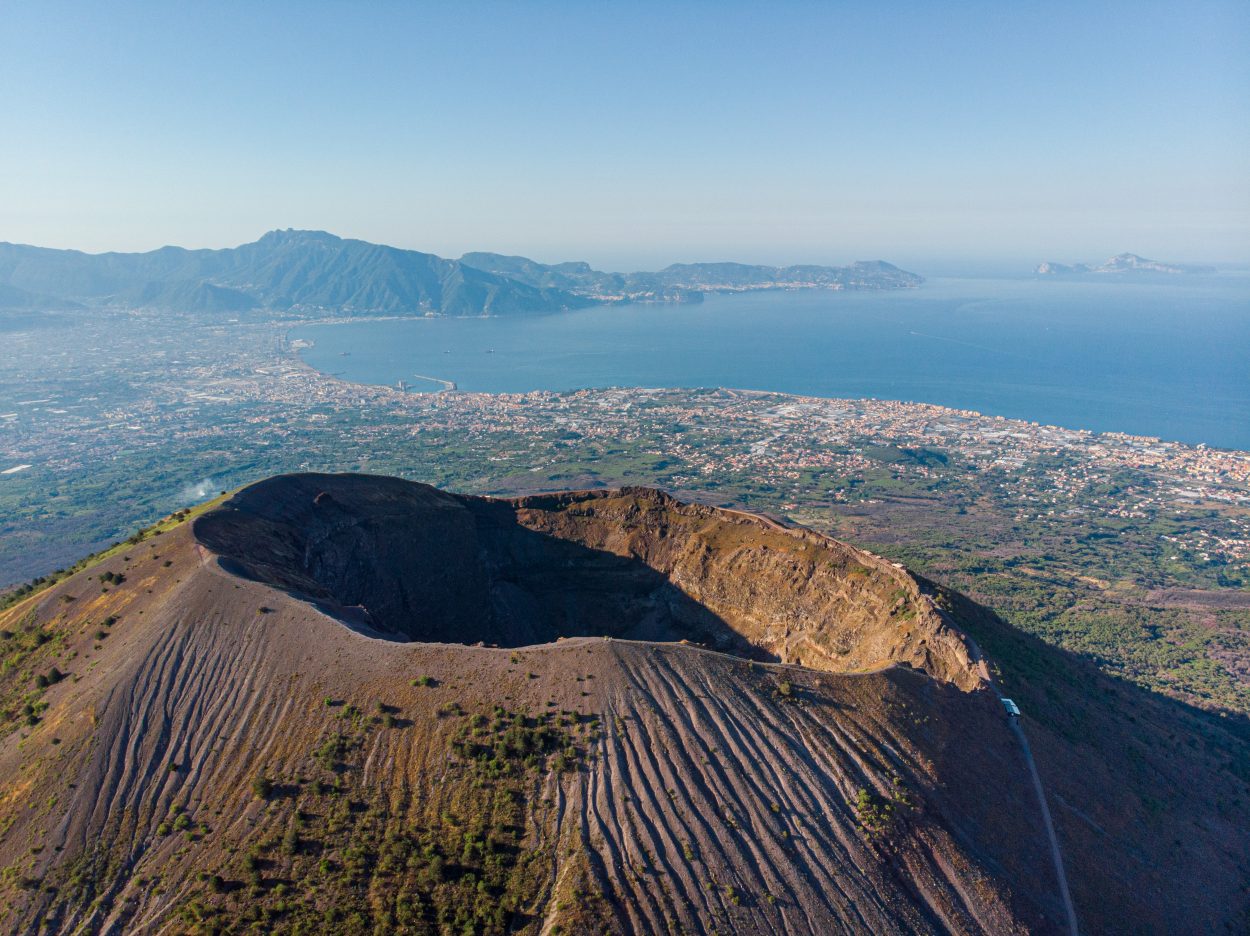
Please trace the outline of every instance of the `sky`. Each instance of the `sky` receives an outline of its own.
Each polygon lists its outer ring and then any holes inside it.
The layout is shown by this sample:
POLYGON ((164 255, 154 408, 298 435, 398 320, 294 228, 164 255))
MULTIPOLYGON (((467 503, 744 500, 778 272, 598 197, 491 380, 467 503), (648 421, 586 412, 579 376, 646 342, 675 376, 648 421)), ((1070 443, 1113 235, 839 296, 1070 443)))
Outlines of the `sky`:
POLYGON ((310 228, 452 256, 483 249, 627 270, 695 260, 834 263, 880 258, 920 265, 1095 260, 1126 250, 1166 260, 1250 263, 1250 3, 1238 2, 1134 3, 439 3, 363 2, 65 3, 0 1, 0 240, 95 251, 236 246, 274 228, 310 228))

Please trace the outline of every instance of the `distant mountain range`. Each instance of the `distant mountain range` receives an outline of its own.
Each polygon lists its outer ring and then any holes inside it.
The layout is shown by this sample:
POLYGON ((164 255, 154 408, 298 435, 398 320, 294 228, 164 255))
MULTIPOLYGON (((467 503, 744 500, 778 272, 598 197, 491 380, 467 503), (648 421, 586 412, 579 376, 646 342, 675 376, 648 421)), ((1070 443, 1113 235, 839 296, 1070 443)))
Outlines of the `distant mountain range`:
POLYGON ((0 308, 33 310, 107 306, 215 313, 262 309, 294 314, 435 314, 451 316, 504 315, 563 311, 606 302, 647 301, 700 301, 704 292, 783 288, 873 289, 917 286, 922 278, 880 261, 838 267, 798 266, 779 268, 728 263, 677 264, 655 273, 618 274, 595 271, 586 263, 541 264, 525 258, 473 252, 458 260, 310 231, 271 231, 253 243, 221 250, 166 247, 149 252, 94 254, 0 242, 0 308))
POLYGON ((1123 253, 1107 260, 1100 264, 1093 265, 1081 263, 1069 265, 1052 262, 1043 262, 1036 267, 1035 272, 1040 275, 1069 276, 1095 274, 1168 274, 1207 273, 1214 272, 1213 268, 1200 266, 1173 264, 1147 259, 1133 253, 1123 253))
POLYGON ((0 284, 23 291, 17 298, 46 306, 54 302, 224 313, 259 308, 293 312, 382 313, 473 315, 555 311, 587 305, 590 301, 558 290, 539 288, 428 254, 341 238, 326 232, 272 231, 255 242, 231 249, 197 251, 168 246, 151 252, 93 254, 0 243, 0 284))
POLYGON ((526 258, 487 253, 468 253, 461 258, 461 263, 538 287, 552 287, 604 301, 688 301, 701 299, 703 293, 776 289, 822 288, 827 289, 875 289, 919 286, 923 278, 882 261, 859 262, 843 267, 805 265, 780 267, 725 263, 674 264, 658 272, 610 273, 595 270, 585 263, 540 264, 526 258))

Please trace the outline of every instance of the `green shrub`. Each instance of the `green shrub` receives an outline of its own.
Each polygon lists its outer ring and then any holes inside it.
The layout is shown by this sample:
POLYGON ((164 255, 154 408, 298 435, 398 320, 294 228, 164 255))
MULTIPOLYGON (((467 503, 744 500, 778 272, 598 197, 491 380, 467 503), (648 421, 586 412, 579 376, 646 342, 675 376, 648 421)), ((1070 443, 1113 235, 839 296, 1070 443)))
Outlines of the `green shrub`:
POLYGON ((888 832, 895 815, 895 804, 864 788, 860 788, 857 792, 854 807, 860 826, 871 839, 888 832))

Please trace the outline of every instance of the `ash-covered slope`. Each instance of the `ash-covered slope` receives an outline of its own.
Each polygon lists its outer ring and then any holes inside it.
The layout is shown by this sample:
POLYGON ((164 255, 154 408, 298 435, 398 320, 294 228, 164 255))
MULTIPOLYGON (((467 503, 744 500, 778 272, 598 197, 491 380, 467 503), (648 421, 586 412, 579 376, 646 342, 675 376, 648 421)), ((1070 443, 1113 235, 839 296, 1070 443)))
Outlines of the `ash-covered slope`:
MULTIPOLYGON (((456 497, 391 478, 284 476, 246 489, 216 510, 139 543, 0 614, 11 663, 0 679, 0 929, 6 932, 128 932, 237 931, 621 933, 1060 932, 1065 915, 1023 753, 947 607, 978 631, 978 642, 1015 654, 1015 636, 989 615, 868 555, 812 534, 634 489, 499 501, 456 497)), ((1245 920, 1244 789, 1210 785, 1231 749, 1193 745, 1189 762, 1208 774, 1177 799, 1177 758, 1153 745, 1179 723, 1159 706, 1116 697, 1097 676, 1085 692, 1067 682, 1095 672, 1033 647, 1026 693, 1048 673, 1076 714, 1097 703, 1139 720, 1131 736, 1103 717, 1097 747, 1029 723, 1047 784, 1064 792, 1054 805, 1081 919, 1089 932, 1204 932, 1245 920), (1148 789, 1161 806, 1145 815, 1137 804, 1148 789), (1200 885, 1208 899, 1193 906, 1180 897, 1200 885)))

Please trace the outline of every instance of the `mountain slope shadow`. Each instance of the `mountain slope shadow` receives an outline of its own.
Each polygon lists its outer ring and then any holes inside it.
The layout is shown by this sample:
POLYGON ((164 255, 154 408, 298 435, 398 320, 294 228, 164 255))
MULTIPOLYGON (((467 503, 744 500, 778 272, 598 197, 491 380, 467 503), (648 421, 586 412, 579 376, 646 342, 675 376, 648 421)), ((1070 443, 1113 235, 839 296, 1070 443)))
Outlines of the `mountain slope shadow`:
POLYGON ((313 508, 295 519, 285 499, 258 499, 244 492, 225 509, 198 520, 195 532, 201 543, 219 555, 224 568, 313 602, 351 626, 390 640, 520 647, 574 637, 606 637, 654 641, 689 641, 753 659, 774 661, 776 656, 750 644, 722 618, 675 586, 668 578, 635 556, 619 555, 525 528, 508 502, 470 501, 411 484, 395 490, 393 502, 362 509, 348 483, 336 478, 307 498, 313 508))
MULTIPOLYGON (((976 640, 993 664, 999 689, 1017 702, 1024 713, 1020 721, 1032 748, 1051 808, 1082 932, 1112 934, 1250 932, 1250 794, 1250 721, 1240 714, 1216 715, 1103 672, 1088 659, 1050 645, 1009 625, 999 615, 956 592, 938 588, 957 625, 976 640)), ((942 776, 973 784, 984 765, 966 752, 944 747, 936 760, 942 776)), ((1017 772, 1024 799, 1026 776, 1017 772)))

